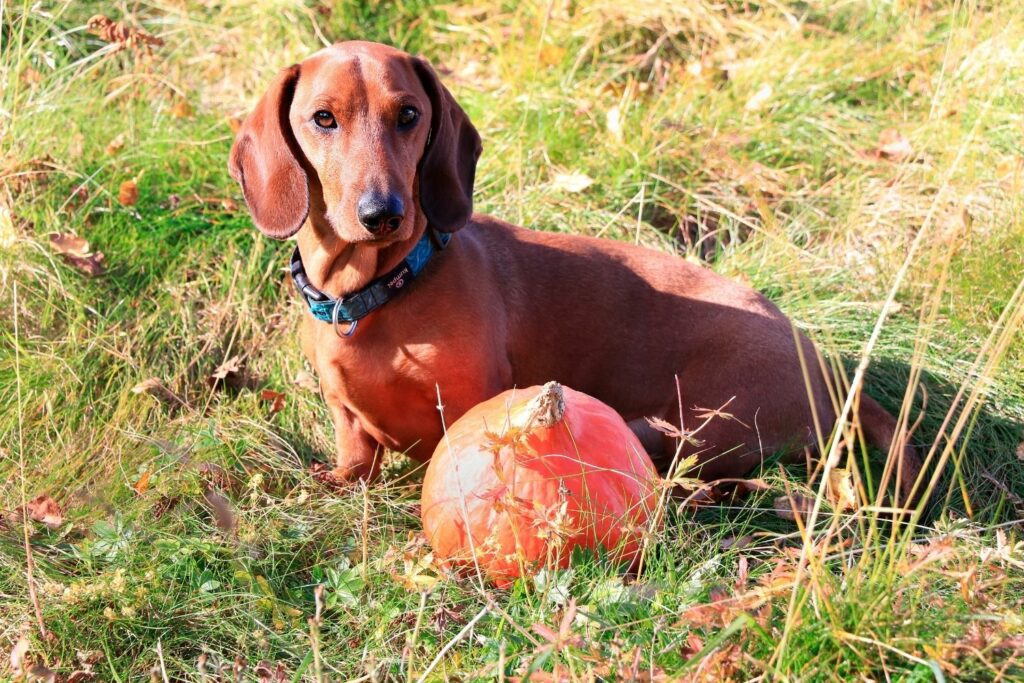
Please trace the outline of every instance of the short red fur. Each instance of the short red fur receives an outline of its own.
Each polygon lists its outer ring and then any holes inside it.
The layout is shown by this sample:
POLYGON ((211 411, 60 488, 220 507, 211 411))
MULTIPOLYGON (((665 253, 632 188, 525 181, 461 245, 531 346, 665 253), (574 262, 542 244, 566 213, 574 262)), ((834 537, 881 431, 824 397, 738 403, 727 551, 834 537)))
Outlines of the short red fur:
MULTIPOLYGON (((608 403, 634 428, 661 467, 673 456, 675 443, 644 427, 645 417, 658 417, 693 429, 707 410, 727 405, 732 418, 716 418, 701 431, 702 444, 683 448, 700 456, 699 475, 707 479, 744 475, 774 451, 801 454, 829 437, 835 422, 834 380, 814 347, 770 301, 748 287, 676 257, 620 242, 520 228, 472 211, 472 193, 480 140, 472 123, 426 62, 384 45, 350 41, 329 47, 282 72, 245 122, 232 149, 229 169, 242 186, 256 225, 270 237, 295 235, 310 282, 335 298, 353 292, 400 263, 427 229, 457 233, 449 246, 403 294, 362 320, 352 338, 340 339, 329 324, 304 316, 302 348, 320 376, 323 394, 335 422, 338 479, 375 476, 383 447, 428 460, 442 436, 438 392, 449 422, 504 390, 556 380, 608 403), (399 227, 384 236, 360 225, 358 202, 370 192, 384 193, 405 207, 399 227), (420 114, 415 126, 396 125, 399 112, 411 107, 420 114), (338 125, 328 131, 316 125, 316 113, 327 110, 338 125)), ((887 450, 895 437, 895 420, 868 396, 861 396, 859 419, 870 442, 887 450)), ((907 501, 921 465, 912 448, 902 443, 894 447, 896 476, 907 501)))

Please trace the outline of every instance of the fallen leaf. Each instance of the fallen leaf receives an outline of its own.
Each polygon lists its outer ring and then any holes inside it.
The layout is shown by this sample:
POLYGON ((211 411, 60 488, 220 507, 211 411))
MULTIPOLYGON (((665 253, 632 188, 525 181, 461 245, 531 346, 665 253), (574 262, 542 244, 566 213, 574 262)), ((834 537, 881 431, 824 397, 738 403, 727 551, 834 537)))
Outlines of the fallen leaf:
POLYGON ((890 159, 898 161, 909 157, 913 154, 913 150, 909 142, 897 129, 890 128, 883 130, 879 137, 878 151, 881 156, 890 159))
POLYGON ((122 132, 113 138, 108 144, 105 149, 106 154, 110 156, 114 155, 124 147, 125 141, 125 134, 122 132))
POLYGON ((216 525, 221 531, 230 532, 235 528, 235 519, 229 502, 223 495, 211 489, 204 492, 204 498, 211 507, 216 525))
POLYGON ((319 391, 319 382, 312 374, 304 370, 299 370, 294 378, 293 383, 303 389, 311 392, 318 393, 319 391))
POLYGON ((272 415, 280 412, 283 408, 285 403, 286 395, 283 393, 268 389, 261 390, 260 396, 261 400, 271 402, 270 414, 272 415))
POLYGON ((220 364, 210 376, 207 381, 211 387, 216 388, 231 378, 237 378, 242 369, 242 356, 238 355, 229 358, 220 364))
POLYGON ((546 43, 541 48, 539 54, 540 62, 546 66, 556 65, 561 62, 566 52, 566 48, 562 46, 546 43))
POLYGON ((62 511, 59 505, 49 496, 42 494, 27 503, 27 508, 31 519, 42 523, 50 529, 56 529, 62 524, 64 520, 62 511))
POLYGON ((761 109, 771 97, 773 93, 772 87, 768 84, 763 84, 755 94, 749 98, 744 107, 747 111, 756 111, 761 109))
POLYGON ((151 476, 151 471, 147 470, 141 474, 137 481, 132 487, 138 495, 143 495, 148 489, 151 476))
POLYGON ((1024 461, 1024 440, 1016 447, 1016 456, 1020 461, 1024 461))
POLYGON ((622 123, 622 113, 619 106, 615 105, 606 112, 606 127, 609 133, 614 140, 619 143, 623 143, 624 137, 622 123))
POLYGON ((594 182, 593 178, 581 172, 574 172, 570 173, 560 173, 555 175, 551 183, 551 187, 557 190, 573 193, 581 192, 591 186, 594 182))
POLYGON ((809 497, 799 493, 795 493, 790 496, 781 496, 775 499, 774 504, 774 511, 780 518, 795 521, 798 515, 802 517, 806 516, 813 508, 814 500, 809 497))
POLYGON ((118 198, 120 203, 125 206, 132 206, 137 203, 139 195, 137 184, 134 180, 128 180, 121 183, 119 190, 118 198))
POLYGON ((27 85, 33 85, 42 81, 42 75, 38 71, 30 67, 26 67, 20 74, 20 78, 23 83, 27 85))
POLYGON ((855 510, 858 506, 858 498, 851 470, 839 468, 834 468, 829 473, 827 492, 829 500, 838 511, 855 510))
POLYGON ((97 252, 85 257, 72 256, 70 255, 65 256, 66 261, 73 267, 87 275, 95 277, 103 273, 104 265, 103 267, 104 254, 97 252))
POLYGON ((180 99, 175 102, 170 111, 172 117, 180 119, 184 118, 188 118, 192 116, 192 108, 188 101, 183 99, 180 99))
POLYGON ((151 377, 139 383, 132 388, 132 392, 136 394, 147 393, 151 393, 156 390, 163 387, 162 381, 159 378, 151 377))
POLYGON ((29 650, 30 644, 26 635, 22 634, 11 650, 10 655, 10 667, 12 672, 16 678, 25 674, 25 656, 29 650))
POLYGON ((69 197, 68 202, 73 205, 81 205, 89 198, 89 189, 85 182, 74 187, 69 197))
POLYGON ((152 54, 152 48, 161 46, 165 43, 161 38, 154 36, 143 29, 132 27, 121 21, 116 22, 103 15, 98 14, 91 17, 87 23, 87 28, 90 33, 99 37, 109 43, 116 45, 116 50, 130 50, 136 53, 152 54))
POLYGON ((51 232, 49 235, 50 246, 57 252, 65 256, 86 257, 90 255, 90 249, 88 241, 81 237, 70 234, 51 232))

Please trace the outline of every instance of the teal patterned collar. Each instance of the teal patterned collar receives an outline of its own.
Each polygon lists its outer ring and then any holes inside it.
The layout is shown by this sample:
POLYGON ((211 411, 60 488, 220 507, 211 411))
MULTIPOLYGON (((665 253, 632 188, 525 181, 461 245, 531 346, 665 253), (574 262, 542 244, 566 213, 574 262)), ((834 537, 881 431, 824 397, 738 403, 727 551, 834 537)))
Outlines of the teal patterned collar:
POLYGON ((341 336, 350 336, 355 330, 358 321, 386 303, 411 283, 424 269, 433 256, 447 246, 453 235, 429 229, 400 264, 385 274, 375 279, 359 291, 335 299, 315 288, 306 276, 298 248, 293 253, 290 264, 291 275, 294 283, 307 303, 312 314, 319 320, 332 323, 341 336), (345 332, 338 331, 338 323, 348 323, 351 327, 345 332))

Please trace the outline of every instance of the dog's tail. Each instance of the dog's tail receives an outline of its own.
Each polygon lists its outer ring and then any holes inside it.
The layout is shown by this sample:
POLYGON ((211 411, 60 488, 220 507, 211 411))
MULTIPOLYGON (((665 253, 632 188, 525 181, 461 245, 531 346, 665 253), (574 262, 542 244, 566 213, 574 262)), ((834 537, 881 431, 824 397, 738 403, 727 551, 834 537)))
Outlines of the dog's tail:
MULTIPOLYGON (((908 508, 914 507, 921 495, 924 483, 919 481, 923 463, 914 447, 905 442, 897 445, 898 451, 893 475, 901 495, 895 506, 908 508)), ((872 398, 862 393, 860 397, 859 417, 861 426, 868 441, 877 448, 887 453, 892 451, 893 442, 896 437, 896 419, 872 398)))

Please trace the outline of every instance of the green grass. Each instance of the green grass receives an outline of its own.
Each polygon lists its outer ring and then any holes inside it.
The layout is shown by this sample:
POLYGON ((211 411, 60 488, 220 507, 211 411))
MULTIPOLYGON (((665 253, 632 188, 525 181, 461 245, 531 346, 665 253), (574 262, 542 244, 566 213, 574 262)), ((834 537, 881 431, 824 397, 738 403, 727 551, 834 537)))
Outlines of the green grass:
MULTIPOLYGON (((1024 512, 1024 365, 1022 277, 1024 270, 1024 11, 1008 1, 682 2, 438 5, 428 2, 219 2, 204 0, 101 3, 60 1, 0 5, 0 406, 0 652, 26 635, 30 658, 66 679, 85 657, 100 680, 203 679, 197 666, 248 662, 242 678, 258 681, 257 662, 283 667, 285 680, 416 680, 471 620, 485 612, 429 673, 430 680, 470 680, 535 675, 537 680, 727 680, 759 675, 790 680, 1008 680, 1024 678, 1024 556, 1020 523, 1024 512), (284 274, 289 246, 259 237, 226 170, 232 119, 244 114, 277 70, 334 39, 378 39, 421 53, 437 64, 483 135, 476 208, 536 229, 601 235, 677 252, 764 291, 852 372, 891 293, 895 302, 871 351, 867 390, 896 412, 908 395, 916 438, 942 467, 930 507, 914 527, 894 527, 870 508, 834 516, 826 503, 813 534, 773 513, 773 500, 792 489, 814 495, 806 469, 767 464, 761 474, 773 489, 697 511, 672 509, 641 576, 626 584, 609 561, 579 556, 572 569, 497 592, 442 572, 417 540, 420 471, 396 455, 379 483, 339 493, 316 484, 309 465, 332 459, 333 433, 320 397, 292 383, 303 366, 294 331, 303 312, 284 274), (117 52, 84 27, 100 11, 164 39, 152 54, 117 52), (49 232, 75 233, 104 255, 105 273, 92 278, 71 267, 49 247, 49 232), (57 529, 20 521, 23 503, 45 493, 65 507, 57 529), (551 647, 534 625, 558 627, 572 597, 578 641, 551 647), (894 127, 914 151, 903 160, 878 158, 879 135, 894 127), (221 362, 241 356, 245 377, 225 388, 207 382, 221 362), (561 192, 550 183, 559 172, 584 172, 596 182, 582 193, 561 192), (219 530, 207 490, 225 497, 234 517, 234 532, 219 530), (42 638, 28 589, 27 528, 42 623, 52 636, 42 638), (119 185, 135 178, 141 196, 134 207, 118 202, 119 185), (284 410, 271 416, 261 388, 287 393, 284 410), (310 625, 316 585, 326 585, 321 624, 310 625), (170 393, 132 392, 147 378, 158 378, 170 393), (608 128, 608 112, 617 106, 622 134, 608 128)), ((839 465, 864 468, 859 452, 839 465)))

